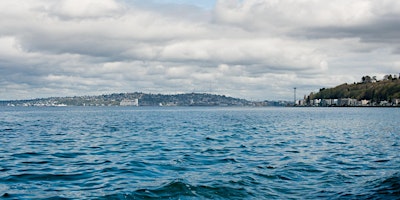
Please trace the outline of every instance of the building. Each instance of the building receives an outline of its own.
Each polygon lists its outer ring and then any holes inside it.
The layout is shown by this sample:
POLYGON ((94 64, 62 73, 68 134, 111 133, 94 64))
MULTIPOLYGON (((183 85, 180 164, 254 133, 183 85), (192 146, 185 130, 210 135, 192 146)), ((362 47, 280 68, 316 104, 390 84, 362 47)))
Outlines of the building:
POLYGON ((305 100, 297 100, 295 104, 295 105, 299 106, 303 106, 307 103, 306 102, 305 100))
POLYGON ((125 99, 120 102, 120 106, 139 106, 139 104, 138 99, 131 100, 127 99, 125 99))
POLYGON ((341 106, 358 106, 358 101, 355 99, 347 98, 343 98, 338 100, 338 105, 341 106))
POLYGON ((386 101, 380 101, 379 105, 382 106, 390 106, 389 102, 385 100, 386 101))
POLYGON ((362 106, 366 106, 370 104, 370 100, 361 100, 361 104, 362 106))
POLYGON ((321 103, 321 99, 313 99, 311 103, 313 107, 314 106, 319 106, 321 103))
POLYGON ((322 105, 320 106, 337 106, 338 104, 338 99, 322 99, 320 104, 322 105))

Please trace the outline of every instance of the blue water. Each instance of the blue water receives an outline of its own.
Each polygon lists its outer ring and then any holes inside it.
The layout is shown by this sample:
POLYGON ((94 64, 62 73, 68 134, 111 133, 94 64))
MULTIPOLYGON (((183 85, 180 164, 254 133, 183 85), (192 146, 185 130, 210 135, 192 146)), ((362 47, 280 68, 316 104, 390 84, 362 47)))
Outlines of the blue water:
POLYGON ((396 108, 191 108, 177 107, 171 108, 141 107, 137 108, 115 107, 64 107, 60 108, 0 107, 0 198, 9 199, 400 199, 400 109, 396 108))

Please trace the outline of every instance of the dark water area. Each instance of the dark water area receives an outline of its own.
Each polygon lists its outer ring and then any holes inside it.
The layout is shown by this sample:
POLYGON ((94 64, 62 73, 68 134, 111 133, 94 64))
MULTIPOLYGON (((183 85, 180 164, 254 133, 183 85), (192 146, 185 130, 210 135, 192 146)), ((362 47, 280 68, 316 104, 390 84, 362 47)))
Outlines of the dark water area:
POLYGON ((208 108, 106 107, 62 107, 58 108, 10 107, 0 107, 0 199, 7 199, 400 199, 400 109, 396 108, 208 108))

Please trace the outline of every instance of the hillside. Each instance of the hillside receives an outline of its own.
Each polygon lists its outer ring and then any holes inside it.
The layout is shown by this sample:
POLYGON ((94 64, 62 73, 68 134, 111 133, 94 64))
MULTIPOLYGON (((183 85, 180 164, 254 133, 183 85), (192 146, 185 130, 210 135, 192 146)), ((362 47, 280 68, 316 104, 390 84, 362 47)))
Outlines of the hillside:
POLYGON ((136 92, 134 93, 124 93, 94 96, 57 97, 45 98, 38 99, 26 100, 5 101, 1 101, 0 105, 7 106, 5 105, 22 106, 119 106, 123 100, 138 100, 138 106, 243 106, 252 104, 247 100, 224 96, 225 95, 217 95, 201 93, 193 93, 169 95, 159 94, 149 94, 136 92))
POLYGON ((310 94, 309 99, 335 99, 348 98, 360 100, 370 100, 374 102, 388 101, 392 101, 395 99, 400 99, 400 79, 396 78, 392 78, 384 80, 378 81, 366 80, 363 76, 363 82, 351 84, 344 84, 331 88, 326 89, 322 88, 319 92, 314 94, 312 93, 310 94))

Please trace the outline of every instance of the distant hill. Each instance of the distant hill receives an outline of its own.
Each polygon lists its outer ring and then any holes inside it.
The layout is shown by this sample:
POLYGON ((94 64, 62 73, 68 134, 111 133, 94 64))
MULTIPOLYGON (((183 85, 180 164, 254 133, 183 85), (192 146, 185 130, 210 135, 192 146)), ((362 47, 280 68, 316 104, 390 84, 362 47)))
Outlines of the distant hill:
POLYGON ((244 99, 241 99, 230 97, 223 95, 218 95, 202 93, 193 93, 169 95, 159 94, 149 94, 136 92, 134 93, 124 93, 104 95, 94 96, 56 97, 38 99, 7 101, 1 101, 0 105, 7 106, 73 106, 121 106, 121 101, 132 100, 138 100, 138 106, 244 106, 251 105, 251 102, 244 99))
POLYGON ((373 78, 366 76, 362 78, 362 82, 351 84, 346 83, 332 88, 323 88, 317 93, 312 93, 309 95, 309 99, 333 99, 350 98, 360 100, 370 100, 374 102, 387 101, 392 101, 395 99, 400 99, 400 79, 395 76, 388 75, 390 76, 385 76, 384 80, 377 81, 375 77, 373 78))

